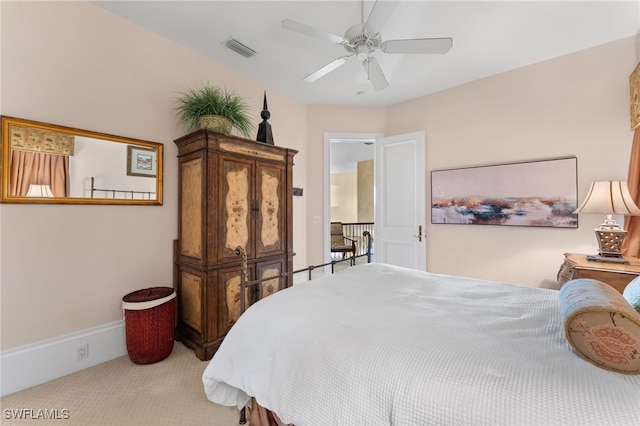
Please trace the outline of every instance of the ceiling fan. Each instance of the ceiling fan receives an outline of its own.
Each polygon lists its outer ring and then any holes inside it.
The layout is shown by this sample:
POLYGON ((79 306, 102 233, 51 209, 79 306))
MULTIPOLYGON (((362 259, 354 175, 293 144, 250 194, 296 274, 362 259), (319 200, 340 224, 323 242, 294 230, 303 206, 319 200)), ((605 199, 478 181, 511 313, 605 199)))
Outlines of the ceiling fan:
POLYGON ((368 78, 375 90, 382 90, 388 86, 387 80, 377 60, 371 53, 378 50, 390 54, 443 54, 448 52, 452 46, 453 42, 452 38, 425 38, 392 40, 382 41, 381 30, 398 5, 398 2, 376 0, 366 21, 364 19, 364 0, 361 2, 361 23, 354 25, 347 30, 342 37, 290 19, 285 19, 281 22, 283 28, 297 32, 343 46, 348 54, 336 59, 304 78, 305 82, 312 82, 317 80, 350 61, 354 56, 361 60, 368 78))

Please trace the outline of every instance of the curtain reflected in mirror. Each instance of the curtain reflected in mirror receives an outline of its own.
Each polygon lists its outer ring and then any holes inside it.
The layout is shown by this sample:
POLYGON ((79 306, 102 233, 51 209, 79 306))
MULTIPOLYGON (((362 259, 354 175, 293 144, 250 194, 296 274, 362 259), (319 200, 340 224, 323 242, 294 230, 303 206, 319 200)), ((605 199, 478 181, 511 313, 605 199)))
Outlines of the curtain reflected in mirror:
POLYGON ((23 197, 28 195, 31 185, 48 185, 54 197, 69 197, 69 157, 73 156, 74 136, 46 130, 11 124, 9 128, 10 156, 10 184, 9 196, 14 197, 23 197))
POLYGON ((162 171, 163 149, 162 144, 9 117, 2 117, 2 202, 31 203, 125 204, 139 204, 162 205, 162 171))

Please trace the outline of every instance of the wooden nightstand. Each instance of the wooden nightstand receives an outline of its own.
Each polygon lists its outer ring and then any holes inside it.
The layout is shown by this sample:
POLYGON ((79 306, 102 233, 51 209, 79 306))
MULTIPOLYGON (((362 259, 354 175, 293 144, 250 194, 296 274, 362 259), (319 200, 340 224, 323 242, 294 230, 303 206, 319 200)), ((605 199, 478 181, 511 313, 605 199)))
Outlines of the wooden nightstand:
POLYGON ((613 287, 622 293, 628 283, 640 275, 640 258, 624 257, 631 263, 627 264, 612 263, 596 261, 588 261, 585 254, 565 253, 565 257, 564 262, 561 266, 557 276, 558 284, 560 286, 572 279, 583 278, 591 278, 605 283, 613 287))

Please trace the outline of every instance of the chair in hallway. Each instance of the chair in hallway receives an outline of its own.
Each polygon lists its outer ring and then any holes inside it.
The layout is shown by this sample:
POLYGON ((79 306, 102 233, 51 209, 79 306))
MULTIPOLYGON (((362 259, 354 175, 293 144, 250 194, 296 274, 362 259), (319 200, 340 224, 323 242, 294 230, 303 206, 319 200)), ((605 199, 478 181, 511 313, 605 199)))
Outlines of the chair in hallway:
POLYGON ((342 258, 344 259, 347 253, 351 253, 352 263, 354 262, 356 253, 356 241, 355 239, 344 236, 343 231, 343 227, 341 222, 331 222, 331 253, 342 253, 342 258))

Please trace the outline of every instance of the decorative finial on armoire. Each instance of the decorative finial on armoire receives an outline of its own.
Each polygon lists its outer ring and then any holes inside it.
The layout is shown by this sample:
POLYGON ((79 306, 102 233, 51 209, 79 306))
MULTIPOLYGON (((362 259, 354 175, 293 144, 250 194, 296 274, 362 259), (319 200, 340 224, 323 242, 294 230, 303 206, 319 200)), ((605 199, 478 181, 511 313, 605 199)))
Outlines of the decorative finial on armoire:
POLYGON ((264 93, 263 109, 261 112, 261 117, 263 120, 259 125, 256 140, 262 142, 269 144, 274 145, 273 136, 270 123, 267 121, 270 117, 270 113, 268 110, 267 104, 266 91, 264 93))

